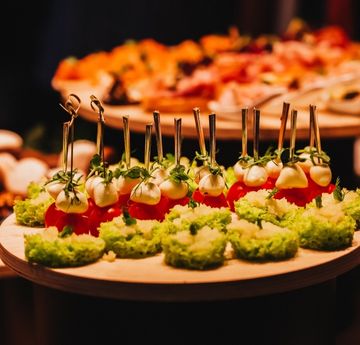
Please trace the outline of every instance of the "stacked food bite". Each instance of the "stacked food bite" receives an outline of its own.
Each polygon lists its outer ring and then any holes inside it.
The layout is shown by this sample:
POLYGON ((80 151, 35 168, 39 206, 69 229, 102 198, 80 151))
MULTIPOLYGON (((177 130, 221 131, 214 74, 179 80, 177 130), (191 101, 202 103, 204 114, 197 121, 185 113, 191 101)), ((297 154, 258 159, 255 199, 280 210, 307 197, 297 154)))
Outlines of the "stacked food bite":
POLYGON ((340 187, 339 179, 332 183, 330 159, 321 149, 320 135, 315 106, 310 106, 309 147, 296 151, 296 132, 297 110, 291 109, 290 147, 283 147, 290 104, 284 103, 278 142, 276 151, 270 149, 262 156, 259 151, 260 113, 259 109, 253 109, 253 153, 249 155, 247 148, 248 109, 242 110, 242 149, 239 160, 227 170, 216 162, 216 114, 209 115, 209 152, 206 146, 198 108, 194 108, 194 118, 198 134, 200 151, 190 158, 181 156, 181 118, 174 119, 174 153, 163 154, 160 113, 154 111, 154 124, 158 156, 151 156, 151 133, 153 124, 148 124, 145 129, 144 163, 131 158, 129 117, 124 116, 124 155, 118 164, 110 165, 105 161, 103 140, 105 125, 104 110, 101 103, 95 96, 91 96, 91 106, 98 114, 97 153, 91 160, 91 168, 84 177, 73 166, 73 149, 74 127, 80 100, 74 94, 62 106, 72 118, 64 124, 63 147, 64 156, 62 169, 40 185, 30 184, 28 199, 17 202, 14 208, 18 223, 29 226, 46 226, 38 234, 25 236, 25 254, 29 261, 53 267, 82 265, 102 258, 110 261, 116 258, 141 258, 156 255, 163 251, 165 264, 192 269, 208 269, 220 266, 230 258, 242 260, 282 260, 295 256, 299 247, 321 250, 336 250, 352 245, 353 234, 360 221, 360 191, 350 191, 340 187))

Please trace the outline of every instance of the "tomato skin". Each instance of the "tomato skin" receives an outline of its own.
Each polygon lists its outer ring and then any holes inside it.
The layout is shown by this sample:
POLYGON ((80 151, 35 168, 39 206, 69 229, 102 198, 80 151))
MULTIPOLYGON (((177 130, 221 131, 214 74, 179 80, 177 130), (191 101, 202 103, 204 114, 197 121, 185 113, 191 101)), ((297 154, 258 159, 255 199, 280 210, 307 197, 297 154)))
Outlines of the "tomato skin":
POLYGON ((168 210, 169 200, 166 196, 161 196, 159 203, 155 205, 149 205, 141 203, 134 202, 129 199, 128 206, 128 211, 131 217, 142 220, 147 220, 152 219, 161 221, 165 219, 165 215, 168 210))
POLYGON ((56 208, 55 203, 52 203, 48 208, 45 214, 45 227, 54 226, 61 232, 66 225, 72 227, 74 233, 78 235, 81 234, 88 234, 90 230, 90 226, 89 219, 86 212, 81 214, 71 213, 66 213, 56 208))
POLYGON ((192 195, 193 200, 199 203, 201 203, 214 208, 228 207, 229 206, 225 196, 222 194, 216 197, 204 195, 201 194, 198 188, 193 192, 193 197, 192 195))
POLYGON ((101 207, 97 206, 93 200, 89 198, 90 211, 88 211, 89 227, 90 232, 93 236, 98 237, 99 233, 98 228, 102 222, 110 221, 114 218, 122 214, 122 209, 119 202, 109 206, 101 207))
POLYGON ((128 203, 130 198, 130 194, 125 194, 123 195, 119 195, 119 198, 118 203, 121 209, 123 206, 127 206, 128 203))
POLYGON ((297 205, 298 206, 303 207, 308 203, 309 197, 307 188, 293 188, 291 189, 284 189, 280 190, 275 194, 274 198, 276 199, 280 199, 284 198, 289 202, 297 205))
POLYGON ((188 204, 190 200, 190 198, 188 197, 183 197, 185 198, 177 199, 168 199, 168 210, 167 212, 172 208, 177 205, 181 205, 184 206, 188 204))

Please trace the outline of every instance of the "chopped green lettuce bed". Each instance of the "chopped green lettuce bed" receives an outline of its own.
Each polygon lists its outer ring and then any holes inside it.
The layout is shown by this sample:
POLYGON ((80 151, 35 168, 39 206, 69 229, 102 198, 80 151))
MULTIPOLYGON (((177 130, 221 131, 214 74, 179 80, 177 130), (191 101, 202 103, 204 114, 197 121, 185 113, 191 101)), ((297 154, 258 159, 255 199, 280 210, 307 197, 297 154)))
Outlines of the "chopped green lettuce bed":
POLYGON ((25 245, 25 256, 29 262, 55 268, 66 267, 73 267, 85 265, 94 262, 103 256, 105 245, 104 240, 85 234, 80 235, 72 234, 64 238, 59 237, 59 233, 56 227, 49 227, 36 234, 24 235, 25 245))
POLYGON ((44 225, 44 219, 45 213, 47 209, 55 200, 44 190, 43 190, 42 186, 34 183, 31 183, 28 188, 28 198, 23 200, 19 200, 15 201, 14 208, 17 223, 31 227, 40 226, 44 225))
POLYGON ((297 212, 298 208, 297 206, 289 202, 284 198, 280 199, 268 198, 270 192, 266 190, 259 190, 247 193, 244 197, 234 203, 236 213, 240 219, 244 219, 250 222, 254 223, 260 220, 269 222, 281 226, 294 218, 297 212))
POLYGON ((297 233, 288 229, 280 227, 271 223, 263 221, 261 223, 261 228, 257 225, 242 219, 237 219, 228 225, 228 236, 237 257, 242 259, 263 261, 270 260, 283 260, 295 256, 299 246, 299 238, 297 233))
POLYGON ((222 208, 216 209, 202 204, 194 208, 186 206, 177 205, 166 215, 165 220, 161 225, 161 227, 164 233, 175 233, 179 231, 188 230, 192 227, 199 229, 207 225, 207 226, 226 232, 226 225, 231 222, 231 211, 226 208, 222 208))
MULTIPOLYGON (((357 229, 360 229, 360 188, 355 191, 350 191, 346 189, 343 189, 342 192, 344 196, 343 200, 339 201, 335 199, 333 193, 330 194, 326 193, 322 194, 322 206, 326 207, 333 204, 341 204, 342 208, 345 213, 353 218, 356 222, 357 229)), ((315 202, 311 202, 311 206, 315 206, 315 202)))
POLYGON ((124 222, 123 217, 120 216, 115 218, 109 222, 101 223, 99 230, 99 235, 105 242, 107 251, 113 251, 117 257, 124 258, 141 258, 155 255, 156 254, 161 251, 161 244, 162 234, 159 222, 154 220, 137 220, 135 224, 127 225, 124 222))
POLYGON ((345 248, 352 244, 353 237, 356 226, 355 220, 351 216, 344 214, 341 203, 324 206, 320 208, 310 206, 304 211, 299 213, 293 222, 289 223, 288 226, 299 234, 301 247, 319 250, 337 250, 345 248))
POLYGON ((224 261, 224 253, 227 241, 225 234, 217 229, 211 228, 208 226, 204 226, 193 234, 189 231, 185 230, 166 236, 163 241, 163 249, 165 256, 165 262, 171 266, 190 269, 202 270, 214 268, 220 266, 224 261))

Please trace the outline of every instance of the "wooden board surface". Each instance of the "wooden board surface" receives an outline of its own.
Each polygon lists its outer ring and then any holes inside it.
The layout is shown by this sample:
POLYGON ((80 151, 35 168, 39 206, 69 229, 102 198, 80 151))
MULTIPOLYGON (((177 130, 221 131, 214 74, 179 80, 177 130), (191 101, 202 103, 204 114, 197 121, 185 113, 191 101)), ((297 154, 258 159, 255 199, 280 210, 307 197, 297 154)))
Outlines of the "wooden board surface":
POLYGON ((3 261, 21 276, 37 283, 57 289, 88 295, 129 300, 154 301, 167 301, 222 300, 279 293, 313 285, 332 279, 350 270, 360 263, 360 232, 355 234, 353 245, 345 250, 333 252, 324 252, 301 249, 295 258, 281 262, 255 263, 235 259, 227 260, 224 266, 214 270, 204 271, 195 271, 173 268, 164 264, 162 254, 144 259, 118 259, 114 262, 100 261, 90 265, 76 268, 52 269, 27 263, 24 256, 23 234, 37 232, 38 230, 17 225, 13 214, 0 226, 0 256, 3 261))
MULTIPOLYGON (((318 115, 321 134, 322 138, 343 138, 360 136, 360 116, 334 113, 326 110, 319 105, 318 115)), ((145 111, 139 106, 110 106, 104 105, 106 124, 114 128, 122 129, 122 116, 126 115, 130 115, 130 127, 132 131, 143 133, 145 129, 145 125, 152 122, 152 113, 145 111)), ((90 95, 95 94, 100 100, 104 93, 103 87, 96 86, 83 82, 75 82, 67 84, 59 91, 64 99, 71 93, 76 93, 82 101, 82 105, 79 114, 84 118, 90 121, 97 121, 97 114, 90 108, 90 95)), ((264 140, 273 140, 277 139, 279 130, 281 108, 282 100, 288 100, 284 97, 275 99, 268 106, 260 108, 261 112, 260 137, 264 140)), ((227 114, 217 113, 217 138, 223 140, 228 140, 241 139, 241 114, 227 114)), ((168 136, 173 136, 174 132, 173 121, 174 117, 182 117, 183 121, 182 133, 184 137, 193 138, 197 137, 196 131, 192 114, 168 114, 162 113, 161 122, 163 135, 168 136)), ((298 110, 298 122, 297 137, 300 139, 308 139, 308 127, 309 117, 307 108, 299 105, 298 110)), ((205 132, 208 133, 208 125, 207 112, 202 112, 202 122, 205 132)), ((249 136, 251 139, 252 133, 250 129, 249 136)))
POLYGON ((17 274, 0 260, 0 280, 4 278, 6 278, 15 277, 16 275, 17 274))

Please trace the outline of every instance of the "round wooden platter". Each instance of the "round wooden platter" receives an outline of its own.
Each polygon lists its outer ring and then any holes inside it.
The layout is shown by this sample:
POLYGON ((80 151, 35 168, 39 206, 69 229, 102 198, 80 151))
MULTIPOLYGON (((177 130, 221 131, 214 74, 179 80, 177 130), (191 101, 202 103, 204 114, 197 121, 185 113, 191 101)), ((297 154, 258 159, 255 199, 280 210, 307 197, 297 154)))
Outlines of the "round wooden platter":
POLYGON ((0 260, 0 280, 4 278, 6 278, 15 277, 16 275, 17 274, 0 260))
MULTIPOLYGON (((318 109, 318 119, 321 131, 322 138, 343 138, 360 136, 360 116, 335 113, 322 109, 318 109)), ((106 124, 111 127, 121 129, 123 125, 122 116, 129 115, 131 130, 137 132, 141 133, 145 131, 145 125, 153 121, 152 113, 143 109, 139 106, 114 106, 104 105, 106 124)), ((95 95, 101 100, 104 94, 104 87, 82 82, 71 82, 57 88, 61 95, 65 100, 71 92, 78 95, 82 101, 81 107, 79 113, 82 117, 90 121, 97 121, 97 114, 90 108, 90 95, 95 95)), ((281 106, 282 102, 278 99, 271 101, 271 106, 264 106, 261 113, 260 136, 262 140, 274 140, 278 138, 280 122, 281 106)), ((241 114, 240 113, 217 113, 217 138, 221 140, 241 140, 241 114)), ((189 138, 196 138, 197 134, 192 113, 182 114, 177 114, 161 113, 161 117, 162 133, 166 136, 174 136, 174 117, 180 117, 183 119, 182 124, 182 136, 189 138)), ((297 136, 300 139, 307 139, 309 130, 309 118, 308 109, 301 107, 298 109, 297 136)), ((202 124, 206 133, 208 133, 208 125, 207 112, 203 111, 201 115, 202 119, 202 124)), ((252 138, 252 132, 250 129, 248 137, 252 138)))
POLYGON ((76 268, 51 269, 27 262, 24 255, 24 243, 23 234, 36 233, 39 229, 20 226, 15 223, 15 218, 12 214, 0 227, 0 257, 7 265, 21 276, 36 283, 65 291, 94 296, 127 300, 150 301, 189 301, 224 300, 274 294, 306 287, 333 279, 357 266, 360 261, 360 232, 356 232, 352 246, 344 250, 332 252, 324 252, 300 249, 296 257, 289 260, 278 262, 254 263, 236 259, 228 259, 223 266, 216 269, 205 271, 197 271, 172 268, 164 263, 162 254, 153 257, 142 259, 116 259, 113 263, 101 260, 93 264, 76 268))

